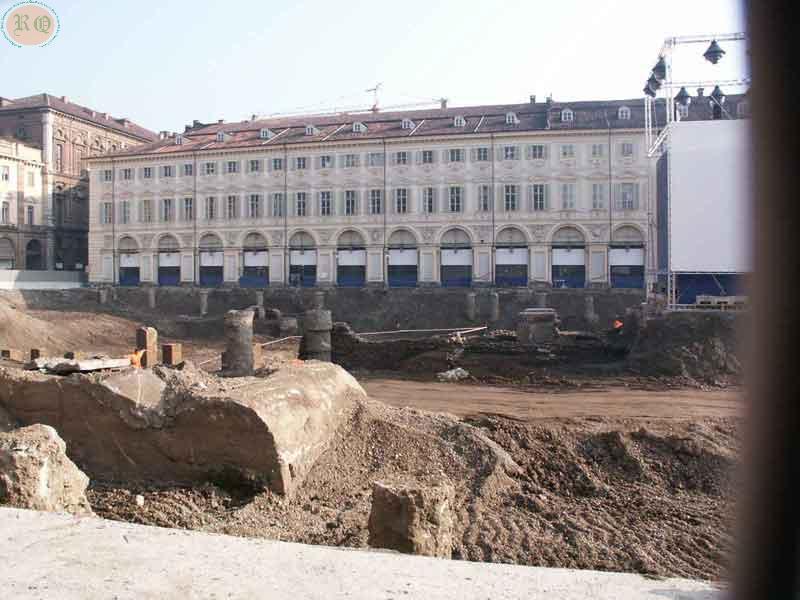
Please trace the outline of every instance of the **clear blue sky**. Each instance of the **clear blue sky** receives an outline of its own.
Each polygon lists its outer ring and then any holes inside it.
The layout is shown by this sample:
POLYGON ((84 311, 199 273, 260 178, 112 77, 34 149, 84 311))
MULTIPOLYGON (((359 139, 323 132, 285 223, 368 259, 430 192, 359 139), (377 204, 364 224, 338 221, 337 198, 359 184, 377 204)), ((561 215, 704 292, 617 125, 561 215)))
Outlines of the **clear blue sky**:
MULTIPOLYGON (((17 97, 46 91, 119 117, 128 117, 153 130, 180 130, 192 120, 240 120, 250 115, 370 104, 372 95, 364 91, 382 81, 381 104, 390 106, 446 96, 452 105, 523 102, 532 94, 566 100, 638 97, 665 36, 738 31, 744 28, 743 9, 736 0, 557 0, 406 0, 402 2, 342 0, 228 0, 223 2, 206 0, 45 0, 60 16, 61 30, 56 41, 44 48, 13 48, 0 37, 0 96, 17 97)), ((706 67, 701 64, 690 77, 698 78, 706 67)), ((0 0, 0 13, 14 2, 0 0)), ((721 67, 734 67, 734 59, 721 67)))

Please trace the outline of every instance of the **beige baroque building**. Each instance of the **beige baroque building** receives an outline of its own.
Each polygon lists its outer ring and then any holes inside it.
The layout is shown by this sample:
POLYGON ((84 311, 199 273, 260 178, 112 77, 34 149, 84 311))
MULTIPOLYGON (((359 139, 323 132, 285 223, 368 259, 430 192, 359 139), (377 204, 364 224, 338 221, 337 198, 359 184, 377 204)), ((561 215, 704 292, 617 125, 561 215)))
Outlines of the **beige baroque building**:
POLYGON ((468 286, 643 287, 654 278, 654 169, 644 146, 642 100, 587 102, 536 102, 532 96, 530 103, 401 112, 312 116, 191 125, 181 134, 162 135, 159 141, 91 159, 89 262, 91 283, 124 285, 361 286, 468 286))
POLYGON ((0 137, 0 269, 17 269, 29 265, 33 268, 41 268, 43 243, 46 238, 46 231, 41 227, 43 206, 43 177, 44 167, 41 149, 26 145, 18 140, 0 137))
POLYGON ((28 207, 16 216, 13 226, 21 228, 9 237, 0 224, 0 238, 11 239, 15 245, 16 268, 82 270, 87 262, 89 215, 89 184, 85 161, 90 155, 121 150, 156 139, 156 134, 139 126, 124 118, 117 118, 72 102, 69 98, 42 94, 18 98, 0 97, 0 137, 37 149, 40 166, 37 184, 41 189, 40 196, 28 195, 25 201, 26 206, 33 206, 33 222, 25 220, 30 216, 28 207))

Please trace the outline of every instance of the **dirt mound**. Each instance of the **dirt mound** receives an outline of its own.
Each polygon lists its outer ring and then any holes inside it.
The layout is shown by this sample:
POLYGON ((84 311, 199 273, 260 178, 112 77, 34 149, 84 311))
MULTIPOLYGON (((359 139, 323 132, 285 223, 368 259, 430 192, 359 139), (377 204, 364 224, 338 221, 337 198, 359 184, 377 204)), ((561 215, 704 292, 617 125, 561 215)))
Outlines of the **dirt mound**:
POLYGON ((738 337, 745 317, 742 313, 704 312, 672 312, 662 317, 649 320, 635 341, 628 357, 628 364, 636 372, 647 375, 690 378, 703 382, 713 383, 724 382, 728 378, 736 378, 741 374, 742 368, 738 353, 739 348, 738 337))
POLYGON ((95 483, 89 495, 96 512, 102 516, 138 522, 318 544, 366 547, 373 482, 405 478, 424 480, 432 477, 453 486, 453 558, 533 565, 627 571, 714 579, 719 577, 731 541, 727 532, 729 508, 728 475, 737 447, 735 422, 717 419, 695 426, 679 422, 666 426, 648 425, 647 429, 621 421, 565 420, 534 424, 497 417, 486 417, 466 423, 449 416, 389 407, 371 400, 360 404, 347 427, 342 427, 292 499, 265 492, 251 497, 235 489, 206 486, 202 488, 128 487, 111 482, 95 483), (146 500, 141 508, 131 499, 141 493, 146 500))

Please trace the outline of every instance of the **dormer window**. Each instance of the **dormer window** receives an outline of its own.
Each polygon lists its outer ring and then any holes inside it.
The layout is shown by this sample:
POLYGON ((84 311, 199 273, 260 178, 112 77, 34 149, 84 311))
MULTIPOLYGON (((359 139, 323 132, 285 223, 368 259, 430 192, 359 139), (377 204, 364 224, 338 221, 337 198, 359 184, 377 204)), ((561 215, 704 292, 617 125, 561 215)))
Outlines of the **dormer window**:
POLYGON ((631 112, 629 107, 625 106, 623 106, 619 108, 618 113, 618 119, 621 120, 630 120, 631 116, 631 112))
POLYGON ((401 123, 401 125, 402 129, 407 130, 413 129, 415 126, 414 122, 410 119, 406 118, 404 118, 401 123))
POLYGON ((271 139, 274 135, 274 134, 271 130, 266 128, 261 128, 259 134, 260 139, 271 139))
POLYGON ((519 120, 516 114, 512 112, 508 112, 505 117, 505 121, 507 125, 515 125, 519 123, 519 120))
POLYGON ((226 136, 225 132, 218 132, 216 135, 216 141, 218 142, 222 142, 226 141, 226 136))
POLYGON ((465 127, 466 125, 466 121, 464 117, 459 115, 454 117, 454 127, 465 127))
POLYGON ((365 124, 361 122, 354 122, 352 128, 353 133, 364 133, 368 130, 365 124))
POLYGON ((561 111, 561 121, 564 122, 573 122, 574 120, 574 114, 572 110, 568 108, 566 108, 561 111))
POLYGON ((184 140, 182 135, 178 134, 175 138, 175 144, 178 145, 182 145, 184 140))
POLYGON ((313 136, 318 134, 319 130, 313 125, 306 125, 305 130, 305 135, 308 136, 313 136))

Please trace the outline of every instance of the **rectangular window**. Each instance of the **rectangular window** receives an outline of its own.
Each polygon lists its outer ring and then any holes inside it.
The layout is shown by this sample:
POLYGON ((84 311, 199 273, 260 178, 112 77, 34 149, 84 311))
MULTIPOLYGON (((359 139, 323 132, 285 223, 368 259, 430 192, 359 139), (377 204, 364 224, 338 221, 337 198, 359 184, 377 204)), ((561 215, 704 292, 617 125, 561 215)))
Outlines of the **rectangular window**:
POLYGON ((458 186, 451 186, 449 189, 449 212, 462 212, 462 188, 458 186))
POLYGON ((122 201, 120 204, 120 222, 123 224, 128 224, 130 221, 130 203, 127 201, 122 201))
POLYGON ((307 216, 307 203, 306 199, 307 197, 306 192, 296 192, 295 197, 295 212, 296 216, 301 217, 307 216))
POLYGON ((133 172, 131 168, 126 168, 122 169, 122 179, 125 180, 131 180, 133 177, 133 172))
POLYGON ((567 210, 573 210, 576 206, 576 187, 574 183, 563 183, 561 186, 562 209, 567 210))
POLYGON ((478 189, 478 210, 482 212, 489 212, 491 209, 491 187, 488 185, 481 185, 478 189))
POLYGON ((463 149, 449 149, 449 162, 463 162, 464 158, 464 153, 463 149))
POLYGON ((152 222, 153 218, 152 205, 152 200, 143 200, 141 205, 142 211, 142 222, 148 223, 152 222))
POLYGON ((152 177, 152 168, 150 167, 144 167, 143 170, 143 178, 146 179, 151 179, 152 177))
POLYGON ((261 194, 250 194, 248 204, 248 217, 252 219, 256 219, 261 217, 261 194))
POLYGON ((106 202, 102 204, 101 221, 104 224, 111 224, 113 216, 112 207, 112 202, 106 202))
POLYGON ((235 195, 229 195, 226 200, 225 215, 226 219, 231 220, 235 220, 238 216, 238 197, 235 195))
POLYGON ((7 202, 3 202, 0 212, 0 223, 5 224, 10 224, 10 204, 7 202))
POLYGON ((562 159, 567 159, 574 158, 575 155, 574 146, 573 144, 564 144, 566 145, 561 145, 560 150, 560 155, 562 159))
POLYGON ((516 185, 504 185, 504 207, 505 211, 516 211, 518 208, 518 189, 516 185))
POLYGON ((239 172, 239 162, 237 161, 227 161, 226 168, 226 172, 229 174, 234 174, 239 172))
POLYGON ((434 161, 434 155, 432 150, 426 150, 422 151, 422 163, 425 164, 432 164, 434 161))
POLYGON ((113 172, 111 169, 107 169, 103 171, 103 181, 106 182, 111 182, 113 178, 113 172))
POLYGON ((31 171, 27 172, 27 185, 30 186, 34 186, 35 184, 35 172, 31 171))
POLYGON ((395 164, 400 165, 408 165, 408 152, 404 151, 400 151, 395 153, 395 164))
POLYGON ((205 171, 205 175, 209 176, 210 175, 215 175, 216 173, 216 163, 214 162, 207 162, 204 167, 205 171))
POLYGON ((405 188, 400 188, 395 190, 395 209, 396 213, 400 214, 404 214, 408 212, 408 190, 405 188))
POLYGON ((32 206, 27 206, 26 209, 26 223, 29 225, 34 225, 35 215, 34 207, 32 206))
POLYGON ((320 198, 320 216, 329 216, 332 214, 331 207, 331 191, 322 191, 319 196, 320 198))
POLYGON ((481 162, 485 162, 489 161, 489 148, 485 147, 478 147, 476 153, 476 157, 477 161, 481 162))
POLYGON ((281 158, 273 158, 272 161, 272 169, 275 171, 279 171, 283 170, 283 159, 281 158))
POLYGON ((634 153, 633 143, 628 142, 622 143, 621 148, 621 152, 623 157, 632 157, 634 153))
POLYGON ((162 177, 173 177, 174 173, 173 168, 171 165, 163 165, 161 173, 162 177))
POLYGON ((0 180, 5 181, 9 181, 10 179, 10 168, 7 166, 2 166, 0 169, 0 180))
POLYGON ((537 160, 541 160, 545 159, 546 155, 545 146, 542 144, 535 144, 530 147, 531 159, 537 160))
POLYGON ((430 214, 435 213, 435 188, 431 187, 426 187, 423 191, 423 212, 430 214))
POLYGON ((55 149, 55 169, 59 172, 63 170, 63 161, 64 151, 63 144, 56 144, 55 149))
POLYGON ((605 184, 599 183, 592 183, 592 208, 596 210, 605 208, 606 200, 605 202, 606 191, 605 193, 606 188, 605 184))
POLYGON ((382 214, 382 190, 378 189, 371 189, 369 196, 369 214, 382 214))
POLYGON ((325 169, 333 167, 333 159, 331 155, 321 155, 320 158, 320 168, 325 169))
POLYGON ((503 151, 503 156, 504 160, 518 160, 519 156, 518 147, 514 146, 504 146, 503 151))
POLYGON ((295 168, 298 170, 305 170, 307 167, 307 158, 305 157, 295 157, 295 168))
POLYGON ((216 219, 216 197, 207 197, 205 200, 205 219, 209 221, 216 219))
POLYGON ((173 219, 173 203, 172 199, 162 199, 161 204, 161 222, 171 222, 173 219))
POLYGON ((193 201, 193 197, 185 197, 183 200, 183 220, 189 222, 194 220, 193 201))
POLYGON ((591 154, 593 159, 598 159, 603 157, 605 152, 605 144, 592 144, 592 149, 591 154))
POLYGON ((373 167, 378 167, 383 165, 383 157, 384 157, 383 153, 370 153, 367 155, 368 159, 368 166, 373 167))
POLYGON ((344 168, 354 168, 359 166, 358 154, 346 154, 344 157, 344 168))
POLYGON ((284 217, 284 197, 283 193, 274 193, 272 199, 272 213, 273 217, 284 217))
POLYGON ((543 211, 547 209, 547 205, 546 190, 545 184, 533 184, 532 188, 533 200, 533 211, 543 211))
POLYGON ((636 191, 634 183, 622 183, 620 187, 620 208, 623 210, 635 210, 637 207, 636 191))
POLYGON ((352 216, 356 214, 357 210, 357 203, 356 192, 352 190, 346 190, 345 193, 345 215, 352 216))
POLYGON ((249 161, 249 168, 250 172, 260 172, 261 168, 261 161, 257 159, 254 159, 249 161))
POLYGON ((189 176, 193 176, 193 164, 191 163, 185 163, 183 166, 183 175, 188 177, 189 176))

